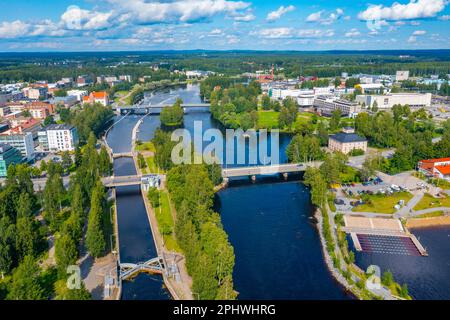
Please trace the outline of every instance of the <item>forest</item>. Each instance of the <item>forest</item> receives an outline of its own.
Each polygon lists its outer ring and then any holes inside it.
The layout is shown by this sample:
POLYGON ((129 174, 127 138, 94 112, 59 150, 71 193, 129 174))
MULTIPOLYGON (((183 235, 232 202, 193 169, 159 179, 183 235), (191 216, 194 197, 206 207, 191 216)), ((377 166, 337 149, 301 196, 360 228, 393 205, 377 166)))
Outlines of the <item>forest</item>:
POLYGON ((63 53, 43 54, 33 53, 11 54, 5 53, 0 55, 0 78, 3 83, 14 81, 30 81, 47 80, 53 82, 65 77, 75 77, 79 75, 119 75, 123 74, 132 75, 134 79, 143 76, 150 76, 152 81, 181 79, 183 75, 170 72, 177 70, 206 70, 229 76, 239 75, 246 72, 252 73, 261 70, 268 70, 274 65, 276 74, 291 78, 302 76, 333 77, 340 76, 343 71, 352 74, 364 73, 373 74, 394 74, 398 70, 410 70, 410 76, 420 76, 434 74, 445 75, 450 73, 450 50, 418 50, 416 51, 360 51, 356 52, 346 51, 314 52, 280 52, 236 51, 215 52, 211 51, 192 51, 113 53, 63 53), (151 66, 159 67, 153 70, 151 66))

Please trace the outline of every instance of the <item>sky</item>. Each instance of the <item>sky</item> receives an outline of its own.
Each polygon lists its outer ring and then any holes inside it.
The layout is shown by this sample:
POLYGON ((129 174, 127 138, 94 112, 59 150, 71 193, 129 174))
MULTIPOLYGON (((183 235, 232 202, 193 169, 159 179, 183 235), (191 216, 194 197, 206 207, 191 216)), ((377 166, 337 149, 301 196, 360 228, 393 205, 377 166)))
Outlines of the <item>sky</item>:
POLYGON ((196 49, 215 50, 369 50, 398 49, 450 49, 450 0, 378 0, 360 1, 344 0, 340 1, 318 0, 164 0, 0 0, 0 51, 6 52, 31 51, 124 51, 147 50, 192 50, 196 49))

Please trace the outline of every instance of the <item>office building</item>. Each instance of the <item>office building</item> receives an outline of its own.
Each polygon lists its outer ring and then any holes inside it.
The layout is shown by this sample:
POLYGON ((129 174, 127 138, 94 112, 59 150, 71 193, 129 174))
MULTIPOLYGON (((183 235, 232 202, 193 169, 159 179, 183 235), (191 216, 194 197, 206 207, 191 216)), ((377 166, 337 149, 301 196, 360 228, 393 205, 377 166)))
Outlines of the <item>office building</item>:
POLYGON ((0 177, 6 177, 8 168, 11 164, 15 165, 16 164, 21 163, 23 158, 20 151, 17 149, 7 144, 1 143, 0 144, 0 177))

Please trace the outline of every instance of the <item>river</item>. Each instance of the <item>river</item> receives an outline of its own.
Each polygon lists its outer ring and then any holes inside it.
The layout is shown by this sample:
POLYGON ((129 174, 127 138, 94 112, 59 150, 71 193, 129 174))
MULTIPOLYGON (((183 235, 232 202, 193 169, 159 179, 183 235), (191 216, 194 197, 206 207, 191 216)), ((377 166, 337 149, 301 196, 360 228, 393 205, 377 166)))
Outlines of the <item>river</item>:
MULTIPOLYGON (((236 260, 234 272, 235 289, 239 292, 238 299, 346 299, 350 298, 334 280, 326 268, 320 246, 320 242, 312 216, 309 191, 299 180, 299 176, 290 176, 289 181, 284 182, 278 177, 258 178, 257 183, 251 183, 248 178, 232 180, 227 188, 217 193, 215 209, 221 214, 224 227, 235 250, 236 260)), ((156 252, 143 202, 138 187, 117 189, 117 200, 121 259, 125 262, 133 262, 142 261, 146 258, 156 256, 156 252)), ((161 277, 142 274, 130 282, 124 282, 122 299, 168 299, 169 295, 163 288, 163 283, 161 277)), ((159 90, 151 94, 146 94, 146 102, 172 104, 179 95, 185 103, 200 103, 199 87, 195 85, 186 87, 159 90)), ((108 136, 108 142, 115 152, 128 152, 131 147, 131 132, 140 116, 128 116, 113 128, 108 136)), ((426 298, 446 296, 441 290, 434 290, 429 294, 421 296, 416 293, 423 287, 414 285, 415 281, 427 282, 428 277, 433 277, 433 273, 428 272, 421 277, 418 271, 414 273, 415 277, 408 277, 408 268, 391 268, 398 280, 406 279, 413 296, 426 298)), ((448 253, 442 265, 442 250, 434 250, 436 233, 422 229, 416 233, 426 245, 430 255, 424 264, 434 265, 435 261, 441 261, 440 269, 447 266, 450 260, 448 253), (428 237, 429 243, 423 240, 428 237)), ((194 121, 201 121, 203 130, 220 127, 207 112, 188 112, 184 118, 184 127, 194 134, 194 121)), ((153 115, 145 118, 138 134, 138 140, 149 141, 160 124, 159 117, 153 115)), ((133 174, 135 170, 133 162, 129 159, 117 159, 114 164, 115 175, 133 174)), ((280 135, 280 162, 286 162, 285 149, 291 139, 288 135, 280 135)), ((362 266, 371 262, 365 254, 357 254, 357 263, 362 266)), ((379 260, 399 261, 399 256, 383 257, 379 260)), ((434 276, 437 282, 435 286, 439 286, 439 277, 434 276)))

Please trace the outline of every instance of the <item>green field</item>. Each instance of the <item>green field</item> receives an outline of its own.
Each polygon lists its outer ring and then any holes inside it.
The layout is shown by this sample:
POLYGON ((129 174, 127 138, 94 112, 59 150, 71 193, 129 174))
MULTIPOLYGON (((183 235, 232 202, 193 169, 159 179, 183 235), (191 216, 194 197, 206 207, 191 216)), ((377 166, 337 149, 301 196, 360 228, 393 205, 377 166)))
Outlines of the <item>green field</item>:
POLYGON ((365 195, 363 199, 366 203, 362 205, 353 208, 352 211, 357 212, 370 212, 379 213, 392 214, 396 211, 394 207, 400 200, 404 200, 406 204, 413 196, 413 195, 407 192, 398 192, 400 193, 395 193, 391 195, 365 195))
POLYGON ((442 198, 436 198, 431 195, 427 193, 426 193, 422 199, 420 201, 413 209, 417 211, 426 209, 431 208, 446 207, 450 207, 450 197, 442 198))
POLYGON ((262 129, 267 129, 278 128, 278 118, 279 112, 273 111, 258 111, 258 127, 262 129))
POLYGON ((155 148, 152 142, 150 141, 146 142, 144 142, 138 143, 136 145, 135 150, 139 152, 147 151, 156 152, 155 148))
POLYGON ((160 191, 160 206, 155 209, 155 213, 158 223, 160 233, 163 235, 164 242, 167 249, 173 251, 182 252, 177 243, 174 234, 174 221, 171 209, 169 198, 167 191, 163 190, 164 191, 160 191))

